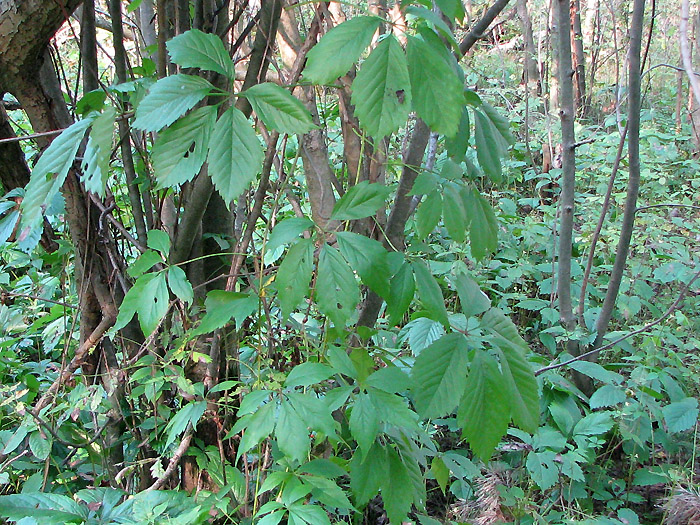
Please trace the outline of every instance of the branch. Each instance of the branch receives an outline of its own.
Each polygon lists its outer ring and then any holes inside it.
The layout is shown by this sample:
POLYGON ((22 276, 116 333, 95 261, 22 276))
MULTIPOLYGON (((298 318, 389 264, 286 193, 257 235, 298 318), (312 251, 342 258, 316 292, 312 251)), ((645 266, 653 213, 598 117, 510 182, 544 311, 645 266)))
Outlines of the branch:
POLYGON ((193 436, 192 427, 189 423, 185 433, 185 434, 169 463, 165 471, 147 490, 149 491, 154 490, 158 490, 161 488, 174 472, 188 448, 193 436))
POLYGON ((687 283, 681 291, 678 297, 661 317, 607 344, 581 354, 564 362, 550 365, 539 369, 534 373, 536 377, 547 371, 566 366, 574 362, 582 360, 595 354, 613 347, 625 340, 638 334, 646 332, 666 319, 678 309, 681 302, 687 294, 691 286, 700 276, 700 270, 694 274, 691 280, 687 283))

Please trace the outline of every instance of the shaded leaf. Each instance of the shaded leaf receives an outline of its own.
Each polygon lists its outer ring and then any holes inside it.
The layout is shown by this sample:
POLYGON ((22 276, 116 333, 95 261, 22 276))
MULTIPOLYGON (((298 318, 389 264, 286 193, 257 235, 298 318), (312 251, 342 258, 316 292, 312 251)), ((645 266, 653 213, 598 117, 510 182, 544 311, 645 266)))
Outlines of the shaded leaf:
POLYGON ((216 72, 231 79, 235 77, 234 65, 221 39, 216 34, 203 32, 197 29, 191 29, 169 40, 166 44, 167 49, 173 63, 185 68, 198 68, 204 70, 216 72))
POLYGON ((306 66, 303 72, 304 79, 316 84, 327 84, 346 74, 370 43, 373 36, 381 23, 381 18, 367 16, 356 16, 338 25, 326 34, 308 53, 306 66))
POLYGON ((138 105, 136 109, 136 117, 132 124, 133 127, 147 131, 156 132, 171 124, 191 109, 213 90, 214 86, 202 77, 182 74, 178 74, 162 78, 152 85, 148 93, 138 105))
POLYGON ((264 154, 262 147, 248 120, 241 111, 232 106, 216 122, 211 139, 208 159, 210 176, 215 187, 226 203, 230 203, 240 196, 261 170, 264 154))
POLYGON ((331 216, 331 220, 353 220, 363 218, 372 215, 384 204, 386 199, 392 190, 382 184, 363 181, 351 187, 335 205, 331 216))
POLYGON ((316 283, 316 299, 319 310, 331 320, 335 326, 341 328, 345 326, 360 299, 359 287, 351 269, 336 249, 324 243, 319 254, 318 273, 316 283))
POLYGON ((116 111, 113 107, 109 106, 93 122, 83 157, 81 180, 85 184, 85 189, 104 198, 107 180, 109 176, 109 163, 112 150, 112 142, 116 111))
POLYGON ((387 307, 386 312, 389 318, 389 324, 398 324, 401 318, 407 310, 415 295, 415 282, 410 263, 404 262, 395 275, 391 278, 390 285, 390 292, 387 301, 387 307))
POLYGON ((355 113, 361 125, 372 137, 379 139, 396 131, 405 121, 411 107, 411 89, 406 58, 398 40, 390 33, 379 43, 362 65, 352 85, 352 102, 355 106, 355 113))
POLYGON ((351 232, 337 232, 336 237, 340 252, 348 262, 353 270, 357 272, 363 283, 383 298, 388 298, 390 294, 390 271, 387 259, 387 251, 379 241, 351 232))
POLYGON ((426 265, 420 261, 413 261, 412 266, 420 299, 430 315, 431 319, 440 322, 443 326, 448 327, 449 322, 442 292, 439 285, 426 265))
POLYGON ((306 107, 296 98, 283 88, 270 82, 266 82, 254 86, 241 93, 250 103, 256 114, 263 122, 267 128, 276 130, 281 133, 296 134, 303 134, 316 127, 306 107))
POLYGON ((282 310, 282 316, 286 319, 292 311, 303 299, 308 293, 313 267, 313 242, 309 239, 304 239, 292 245, 277 271, 276 282, 278 292, 277 296, 282 310))

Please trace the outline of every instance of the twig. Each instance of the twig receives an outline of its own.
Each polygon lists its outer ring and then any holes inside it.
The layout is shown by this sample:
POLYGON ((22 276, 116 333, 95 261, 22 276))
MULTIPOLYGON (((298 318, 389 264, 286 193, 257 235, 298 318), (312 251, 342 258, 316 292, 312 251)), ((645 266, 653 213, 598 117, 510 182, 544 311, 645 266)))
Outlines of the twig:
POLYGON ((588 139, 587 139, 580 141, 574 143, 573 147, 576 148, 583 145, 592 143, 596 141, 598 139, 596 138, 590 138, 588 139))
POLYGON ((63 132, 65 129, 59 129, 55 130, 37 133, 22 136, 0 139, 0 144, 18 142, 18 141, 29 140, 42 137, 49 136, 57 135, 63 132))
POLYGON ((649 205, 636 208, 636 212, 643 211, 649 209, 665 207, 688 208, 698 210, 700 210, 700 206, 694 205, 681 204, 673 203, 661 203, 659 204, 649 205))
POLYGON ((76 305, 54 300, 40 297, 35 295, 28 294, 24 294, 8 291, 3 290, 0 294, 5 296, 12 297, 18 297, 25 298, 33 300, 46 302, 58 305, 67 308, 73 309, 77 309, 79 307, 76 305))
POLYGON ((185 434, 169 463, 165 471, 147 490, 149 491, 154 490, 158 490, 161 488, 174 472, 188 448, 193 436, 191 424, 188 424, 185 434))
POLYGON ((647 331, 659 324, 669 317, 674 311, 678 309, 681 302, 687 294, 692 285, 700 276, 700 269, 688 283, 684 286, 676 300, 672 304, 663 315, 654 321, 647 324, 607 344, 581 354, 573 358, 561 363, 553 364, 546 366, 535 371, 535 376, 541 375, 544 372, 566 366, 572 363, 613 347, 623 341, 631 337, 647 331))

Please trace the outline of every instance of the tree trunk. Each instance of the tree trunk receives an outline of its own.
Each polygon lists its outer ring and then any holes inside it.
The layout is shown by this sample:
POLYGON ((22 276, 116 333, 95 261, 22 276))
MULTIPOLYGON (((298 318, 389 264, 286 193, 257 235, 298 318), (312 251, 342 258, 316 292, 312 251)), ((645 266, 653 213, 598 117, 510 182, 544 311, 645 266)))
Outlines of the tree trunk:
POLYGON ((580 0, 572 0, 570 6, 571 33, 573 53, 573 67, 575 84, 575 98, 577 114, 584 117, 587 113, 586 100, 587 102, 586 86, 584 44, 581 26, 580 4, 580 0))
POLYGON ((517 12, 520 20, 523 33, 524 43, 524 81, 529 91, 529 86, 535 86, 534 92, 538 94, 541 90, 536 50, 533 35, 531 20, 527 5, 527 0, 517 0, 517 12))

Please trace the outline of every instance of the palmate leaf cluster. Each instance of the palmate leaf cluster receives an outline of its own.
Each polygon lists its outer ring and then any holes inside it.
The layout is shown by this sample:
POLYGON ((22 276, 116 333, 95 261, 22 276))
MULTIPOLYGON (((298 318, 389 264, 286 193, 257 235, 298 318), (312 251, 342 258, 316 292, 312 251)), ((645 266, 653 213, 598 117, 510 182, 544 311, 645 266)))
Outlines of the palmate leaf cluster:
MULTIPOLYGON (((133 281, 121 304, 111 338, 136 318, 146 339, 173 323, 175 307, 191 321, 178 343, 183 346, 234 323, 238 329, 261 315, 262 294, 272 294, 274 311, 264 315, 281 326, 297 326, 310 316, 324 332, 312 357, 286 371, 283 378, 242 377, 210 389, 188 382, 179 360, 187 359, 180 347, 166 349, 169 368, 156 369, 157 356, 141 357, 131 378, 136 393, 155 403, 171 383, 190 397, 168 409, 168 423, 154 431, 154 441, 165 457, 186 433, 195 432, 217 394, 235 389, 243 397, 223 440, 239 436, 235 460, 251 458, 268 438, 273 444, 274 466, 252 491, 274 494, 258 511, 259 523, 330 523, 329 514, 347 515, 362 510, 379 493, 391 524, 404 521, 413 508, 426 515, 426 477, 436 478, 444 492, 453 462, 431 440, 432 420, 455 416, 458 431, 477 459, 487 462, 511 423, 532 435, 539 425, 538 385, 527 358, 528 348, 510 319, 490 303, 466 268, 438 277, 418 252, 398 252, 384 242, 352 231, 352 222, 372 217, 396 198, 394 186, 364 181, 349 187, 336 203, 330 218, 342 227, 327 233, 304 216, 280 220, 267 235, 267 250, 285 250, 272 279, 243 291, 210 290, 202 304, 196 304, 194 289, 180 263, 173 260, 170 235, 160 230, 151 230, 142 253, 132 263, 127 274, 133 281), (438 324, 440 333, 428 345, 408 356, 393 355, 382 348, 375 330, 356 328, 358 309, 369 290, 383 301, 384 327, 390 330, 410 317, 438 324), (448 305, 446 295, 459 297, 448 305)), ((430 237, 441 222, 452 242, 468 247, 471 257, 481 261, 498 249, 498 223, 489 201, 476 187, 484 174, 493 185, 502 182, 501 161, 512 141, 507 121, 465 86, 460 65, 440 36, 454 43, 449 27, 430 10, 409 8, 417 24, 403 45, 397 36, 388 32, 366 53, 382 20, 368 15, 353 18, 328 32, 309 53, 301 81, 329 86, 359 63, 352 87, 352 102, 363 133, 377 142, 398 132, 412 112, 445 140, 445 154, 437 170, 421 172, 410 194, 422 201, 406 233, 418 242, 430 237)), ((235 105, 236 98, 245 98, 266 130, 301 135, 315 128, 311 115, 290 90, 266 81, 237 94, 222 90, 200 75, 180 73, 140 85, 148 93, 137 98, 132 128, 156 135, 150 155, 156 191, 176 192, 196 177, 208 177, 228 206, 241 197, 262 170, 265 148, 250 119, 235 105)), ((94 194, 103 195, 112 182, 109 167, 117 110, 104 101, 56 138, 37 163, 21 209, 22 247, 29 251, 37 241, 45 204, 56 198, 87 132, 81 180, 94 194)), ((193 29, 168 42, 169 57, 178 66, 216 73, 233 82, 236 70, 219 38, 193 29)), ((46 518, 88 522, 90 509, 72 500, 19 495, 0 500, 0 514, 14 520, 30 507, 46 510, 46 518)), ((143 503, 135 498, 117 506, 104 500, 101 507, 126 516, 143 503)), ((180 495, 173 503, 155 505, 164 520, 171 506, 188 504, 180 495)), ((202 503, 184 513, 194 523, 203 518, 202 503)), ((28 419, 15 441, 37 432, 28 419)), ((448 1, 439 3, 454 16, 459 16, 448 1)))

